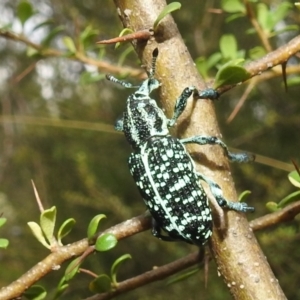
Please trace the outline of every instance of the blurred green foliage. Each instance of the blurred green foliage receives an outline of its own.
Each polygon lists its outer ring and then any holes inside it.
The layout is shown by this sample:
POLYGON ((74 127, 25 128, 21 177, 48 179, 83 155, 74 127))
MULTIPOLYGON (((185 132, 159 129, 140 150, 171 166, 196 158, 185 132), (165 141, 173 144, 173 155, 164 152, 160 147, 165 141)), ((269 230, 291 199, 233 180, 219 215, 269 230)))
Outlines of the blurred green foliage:
MULTIPOLYGON (((95 130, 94 124, 107 124, 112 126, 122 111, 129 91, 119 89, 103 80, 104 76, 97 68, 70 59, 77 50, 88 52, 90 56, 116 64, 120 63, 137 68, 140 64, 129 43, 116 49, 112 46, 97 46, 94 42, 118 36, 122 28, 112 1, 105 1, 105 5, 92 0, 82 1, 59 1, 19 2, 4 0, 0 4, 3 17, 0 24, 0 28, 9 28, 15 32, 22 33, 35 43, 55 48, 67 54, 62 57, 43 58, 33 47, 27 48, 23 44, 0 38, 1 143, 0 150, 0 212, 8 221, 1 229, 1 237, 9 239, 10 243, 8 249, 0 249, 0 268, 7 272, 0 272, 0 286, 6 285, 17 278, 48 253, 35 239, 26 225, 29 221, 38 220, 39 213, 30 180, 34 181, 45 208, 56 206, 58 223, 62 224, 66 219, 73 218, 77 221, 65 240, 71 242, 86 237, 86 230, 91 218, 100 213, 108 216, 100 225, 108 227, 144 212, 145 207, 129 174, 126 161, 131 149, 121 134, 95 130), (16 122, 19 116, 27 116, 31 122, 16 122), (60 120, 60 126, 55 126, 49 120, 60 120), (78 121, 89 122, 90 126, 81 126, 78 121), (69 128, 73 121, 75 128, 69 128)), ((300 126, 299 85, 290 87, 288 93, 284 92, 281 76, 259 83, 251 93, 239 113, 231 123, 225 122, 247 85, 240 86, 223 95, 216 105, 218 117, 225 141, 229 145, 289 163, 291 158, 299 161, 300 142, 299 133, 300 126)), ((265 53, 259 40, 246 16, 242 1, 205 1, 199 2, 188 0, 173 15, 198 68, 208 81, 228 59, 251 58, 265 53), (210 13, 209 8, 222 8, 226 11, 221 14, 210 13)), ((125 253, 130 253, 132 257, 118 272, 118 281, 126 279, 183 256, 195 249, 183 243, 165 243, 153 238, 149 231, 122 241, 111 251, 89 257, 82 265, 98 274, 107 273, 116 259, 125 253)), ((300 292, 298 287, 300 251, 298 251, 299 217, 290 222, 257 234, 266 255, 288 298, 300 299, 300 292)), ((241 166, 231 165, 238 191, 252 190, 247 202, 256 207, 256 213, 248 217, 253 218, 267 214, 266 202, 278 202, 296 189, 287 180, 287 171, 255 163, 241 166)), ((122 299, 174 299, 197 299, 201 288, 201 299, 232 299, 218 274, 212 261, 208 277, 208 287, 204 288, 204 271, 166 288, 163 282, 158 282, 124 295, 122 299)), ((263 1, 252 1, 262 27, 267 33, 274 49, 291 39, 298 31, 286 31, 282 28, 295 30, 300 23, 299 11, 293 8, 292 2, 263 1)), ((71 283, 62 299, 76 299, 90 295, 88 284, 92 278, 80 273, 71 283)), ((41 282, 51 293, 65 272, 63 267, 44 278, 41 282)), ((293 58, 290 63, 300 63, 293 58)))

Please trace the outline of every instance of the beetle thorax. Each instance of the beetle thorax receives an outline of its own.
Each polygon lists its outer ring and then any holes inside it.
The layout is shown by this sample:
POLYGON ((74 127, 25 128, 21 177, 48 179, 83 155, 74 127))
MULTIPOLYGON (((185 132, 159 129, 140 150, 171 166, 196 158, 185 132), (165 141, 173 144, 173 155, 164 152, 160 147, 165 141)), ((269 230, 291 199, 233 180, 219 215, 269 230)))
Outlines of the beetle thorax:
POLYGON ((127 139, 133 148, 139 148, 150 138, 154 136, 163 136, 169 133, 167 125, 167 121, 168 121, 163 112, 157 105, 155 100, 152 99, 148 96, 143 96, 141 93, 138 98, 135 93, 128 98, 127 103, 127 109, 124 115, 124 132, 127 139))

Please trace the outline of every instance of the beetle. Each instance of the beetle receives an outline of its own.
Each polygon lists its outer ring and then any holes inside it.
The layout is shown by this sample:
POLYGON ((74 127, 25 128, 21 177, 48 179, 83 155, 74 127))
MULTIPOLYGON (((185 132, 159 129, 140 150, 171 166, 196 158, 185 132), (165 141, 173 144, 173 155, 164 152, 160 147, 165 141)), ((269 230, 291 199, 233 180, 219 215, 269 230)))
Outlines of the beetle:
MULTIPOLYGON (((139 86, 135 92, 128 97, 123 115, 115 124, 115 129, 123 132, 133 151, 130 155, 128 162, 130 172, 148 209, 152 216, 152 232, 155 237, 167 241, 182 240, 186 242, 200 246, 205 244, 212 234, 212 216, 208 201, 208 197, 202 186, 200 181, 206 182, 220 207, 241 212, 253 211, 254 209, 245 203, 226 201, 219 185, 212 180, 197 171, 193 160, 187 151, 185 145, 192 143, 203 145, 218 145, 222 147, 226 156, 232 161, 239 162, 247 162, 254 159, 246 153, 231 153, 223 142, 216 137, 203 135, 195 136, 189 138, 179 139, 170 135, 169 128, 173 126, 186 107, 188 98, 198 90, 193 86, 186 87, 176 101, 172 118, 168 119, 155 100, 150 97, 150 93, 160 87, 160 82, 154 78, 156 61, 158 56, 158 49, 153 50, 152 66, 147 79, 139 86)), ((107 79, 121 85, 126 88, 134 88, 132 84, 120 80, 108 74, 107 79)))

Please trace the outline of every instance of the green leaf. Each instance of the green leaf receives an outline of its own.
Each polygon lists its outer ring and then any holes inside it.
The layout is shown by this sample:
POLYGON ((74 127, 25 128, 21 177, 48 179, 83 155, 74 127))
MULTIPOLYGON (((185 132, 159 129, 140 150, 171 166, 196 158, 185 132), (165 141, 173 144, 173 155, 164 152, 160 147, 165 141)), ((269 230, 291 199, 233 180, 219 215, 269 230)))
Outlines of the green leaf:
POLYGON ((56 24, 54 22, 54 20, 50 19, 45 21, 44 21, 36 25, 32 30, 33 31, 34 31, 45 26, 56 24))
POLYGON ((76 53, 76 47, 74 43, 74 42, 71 37, 67 36, 66 35, 63 39, 63 42, 64 44, 71 53, 76 53))
POLYGON ((232 14, 227 17, 226 16, 225 22, 228 23, 229 23, 237 19, 243 17, 244 19, 245 15, 244 13, 235 13, 233 14, 232 14))
POLYGON ((34 300, 41 300, 45 298, 47 294, 46 290, 41 286, 35 285, 30 287, 24 292, 23 296, 24 295, 27 299, 34 300))
POLYGON ((80 35, 80 41, 84 48, 86 48, 92 44, 94 47, 94 43, 92 43, 93 38, 99 34, 99 30, 93 29, 94 28, 90 25, 88 25, 80 35))
POLYGON ((262 28, 266 33, 269 33, 272 29, 274 24, 273 23, 272 18, 272 14, 266 4, 262 3, 258 3, 260 4, 257 4, 257 17, 258 21, 262 28))
POLYGON ((173 2, 169 4, 164 8, 155 21, 153 27, 155 32, 161 20, 167 15, 171 13, 176 10, 179 10, 181 7, 181 3, 179 2, 173 2))
POLYGON ((206 59, 203 55, 202 57, 198 57, 195 61, 196 67, 198 71, 204 79, 207 79, 208 77, 208 68, 206 59))
POLYGON ((60 227, 58 231, 58 241, 62 246, 61 242, 62 238, 69 234, 73 228, 76 222, 75 219, 71 218, 69 219, 67 219, 60 227))
POLYGON ((0 238, 0 248, 6 249, 8 247, 9 243, 10 242, 6 239, 0 238))
POLYGON ((27 48, 26 54, 28 57, 32 57, 37 56, 39 55, 39 51, 29 46, 27 48))
POLYGON ((216 76, 213 88, 216 89, 222 86, 228 85, 232 85, 237 84, 246 80, 250 78, 250 73, 248 73, 246 69, 241 66, 238 66, 237 63, 239 63, 244 60, 242 59, 236 59, 238 60, 228 62, 220 68, 216 76))
POLYGON ((239 195, 238 200, 239 202, 244 201, 245 201, 245 200, 251 193, 251 191, 247 190, 245 191, 244 191, 239 195))
POLYGON ((44 236, 40 226, 35 222, 29 222, 27 223, 34 235, 40 243, 44 245, 45 247, 49 249, 51 248, 49 244, 47 242, 44 236))
POLYGON ((79 257, 75 259, 68 265, 68 266, 65 271, 65 281, 69 281, 70 280, 77 274, 80 267, 81 262, 81 258, 79 257))
POLYGON ((292 9, 293 5, 293 4, 286 1, 282 1, 284 2, 279 3, 276 9, 271 11, 272 20, 273 24, 273 27, 279 22, 283 20, 288 14, 291 9, 292 9))
POLYGON ((278 211, 279 209, 277 203, 273 202, 268 202, 267 204, 266 202, 266 207, 269 211, 274 212, 278 211))
POLYGON ((6 223, 7 219, 2 217, 0 217, 0 227, 1 227, 6 223))
POLYGON ((41 43, 44 47, 48 47, 53 39, 60 33, 63 31, 64 31, 64 26, 61 25, 56 27, 51 31, 49 33, 43 40, 41 43))
POLYGON ((17 15, 21 22, 21 23, 23 27, 26 22, 34 13, 32 5, 27 1, 22 1, 18 4, 17 9, 17 15))
POLYGON ((56 219, 56 207, 54 206, 51 208, 43 211, 40 217, 40 225, 43 232, 46 238, 49 242, 51 244, 52 244, 54 237, 54 230, 56 219))
POLYGON ((69 285, 66 281, 65 277, 62 277, 58 285, 57 286, 55 294, 53 298, 53 300, 60 298, 60 297, 69 286, 69 285))
POLYGON ((192 276, 199 271, 200 267, 196 267, 195 269, 185 271, 179 274, 176 274, 175 276, 168 280, 166 284, 168 285, 182 281, 192 276))
POLYGON ((60 285, 57 289, 54 298, 53 296, 53 300, 60 298, 60 297, 69 286, 69 284, 64 284, 60 285))
POLYGON ((209 56, 207 60, 207 64, 208 70, 214 67, 216 67, 216 65, 220 62, 222 58, 222 54, 220 52, 216 52, 209 56))
MULTIPOLYGON (((129 34, 133 33, 133 30, 132 30, 128 28, 125 28, 120 32, 119 37, 129 34)), ((115 49, 117 49, 122 43, 119 42, 115 44, 115 49)))
POLYGON ((111 268, 111 277, 113 286, 117 286, 117 273, 118 269, 120 266, 124 261, 132 258, 130 254, 124 254, 116 260, 113 264, 111 268))
POLYGON ((222 0, 221 5, 222 9, 225 11, 229 13, 233 13, 240 12, 244 14, 246 13, 245 5, 241 2, 243 1, 235 0, 222 0))
POLYGON ((237 51, 238 53, 237 43, 235 38, 234 35, 230 34, 223 34, 220 40, 220 49, 222 54, 225 59, 230 59, 232 60, 237 58, 237 51))
POLYGON ((94 217, 93 218, 90 222, 88 226, 87 235, 88 239, 91 239, 97 232, 99 224, 102 219, 106 218, 107 217, 103 214, 99 214, 94 217))
POLYGON ((217 53, 214 53, 210 56, 207 58, 203 56, 200 57, 196 59, 195 63, 198 71, 204 78, 208 78, 208 71, 212 68, 216 66, 218 62, 222 59, 222 56, 220 52, 215 52, 217 53))
POLYGON ((98 251, 107 251, 111 249, 116 246, 117 242, 118 242, 116 238, 113 234, 107 233, 108 234, 104 234, 98 237, 95 244, 95 249, 98 251))
POLYGON ((291 183, 298 188, 300 188, 300 176, 297 171, 293 171, 289 173, 288 178, 291 183))
POLYGON ((111 281, 108 275, 102 274, 95 279, 89 283, 89 290, 95 293, 100 293, 109 292, 111 289, 111 281))
POLYGON ((260 46, 256 46, 256 47, 250 49, 249 52, 249 57, 254 60, 255 60, 264 56, 265 54, 266 56, 266 52, 264 48, 260 46))
POLYGON ((283 208, 289 204, 293 202, 299 201, 300 199, 300 191, 295 191, 297 192, 294 192, 290 194, 281 200, 278 204, 278 208, 283 208))

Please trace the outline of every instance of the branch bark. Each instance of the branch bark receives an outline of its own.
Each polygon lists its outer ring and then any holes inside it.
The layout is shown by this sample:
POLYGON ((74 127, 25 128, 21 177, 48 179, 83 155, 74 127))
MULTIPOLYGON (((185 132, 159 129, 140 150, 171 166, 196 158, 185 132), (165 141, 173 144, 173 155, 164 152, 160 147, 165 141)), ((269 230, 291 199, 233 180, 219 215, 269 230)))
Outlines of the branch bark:
MULTIPOLYGON (((273 273, 250 228, 245 215, 230 211, 226 215, 227 229, 219 230, 217 225, 214 226, 214 232, 210 245, 220 273, 224 278, 229 289, 235 299, 286 299, 273 273)), ((154 48, 158 46, 159 54, 157 64, 156 77, 162 82, 160 99, 169 117, 175 105, 175 100, 185 87, 193 85, 200 90, 205 88, 205 84, 199 76, 192 59, 171 16, 168 16, 162 20, 153 38, 147 42, 138 41, 133 44, 143 64, 149 67, 151 60, 151 54, 154 48)), ((209 146, 201 147, 195 145, 188 147, 197 162, 200 155, 201 164, 197 164, 197 169, 201 172, 215 180, 222 188, 225 195, 228 199, 237 199, 236 193, 227 160, 225 158, 222 151, 215 146, 209 146)), ((212 101, 198 100, 190 103, 178 122, 177 131, 179 136, 192 136, 202 134, 217 136, 221 136, 218 126, 212 101)), ((124 27, 131 28, 134 32, 151 28, 156 18, 166 4, 164 0, 139 0, 135 1, 125 0, 115 0, 116 7, 124 27)))

